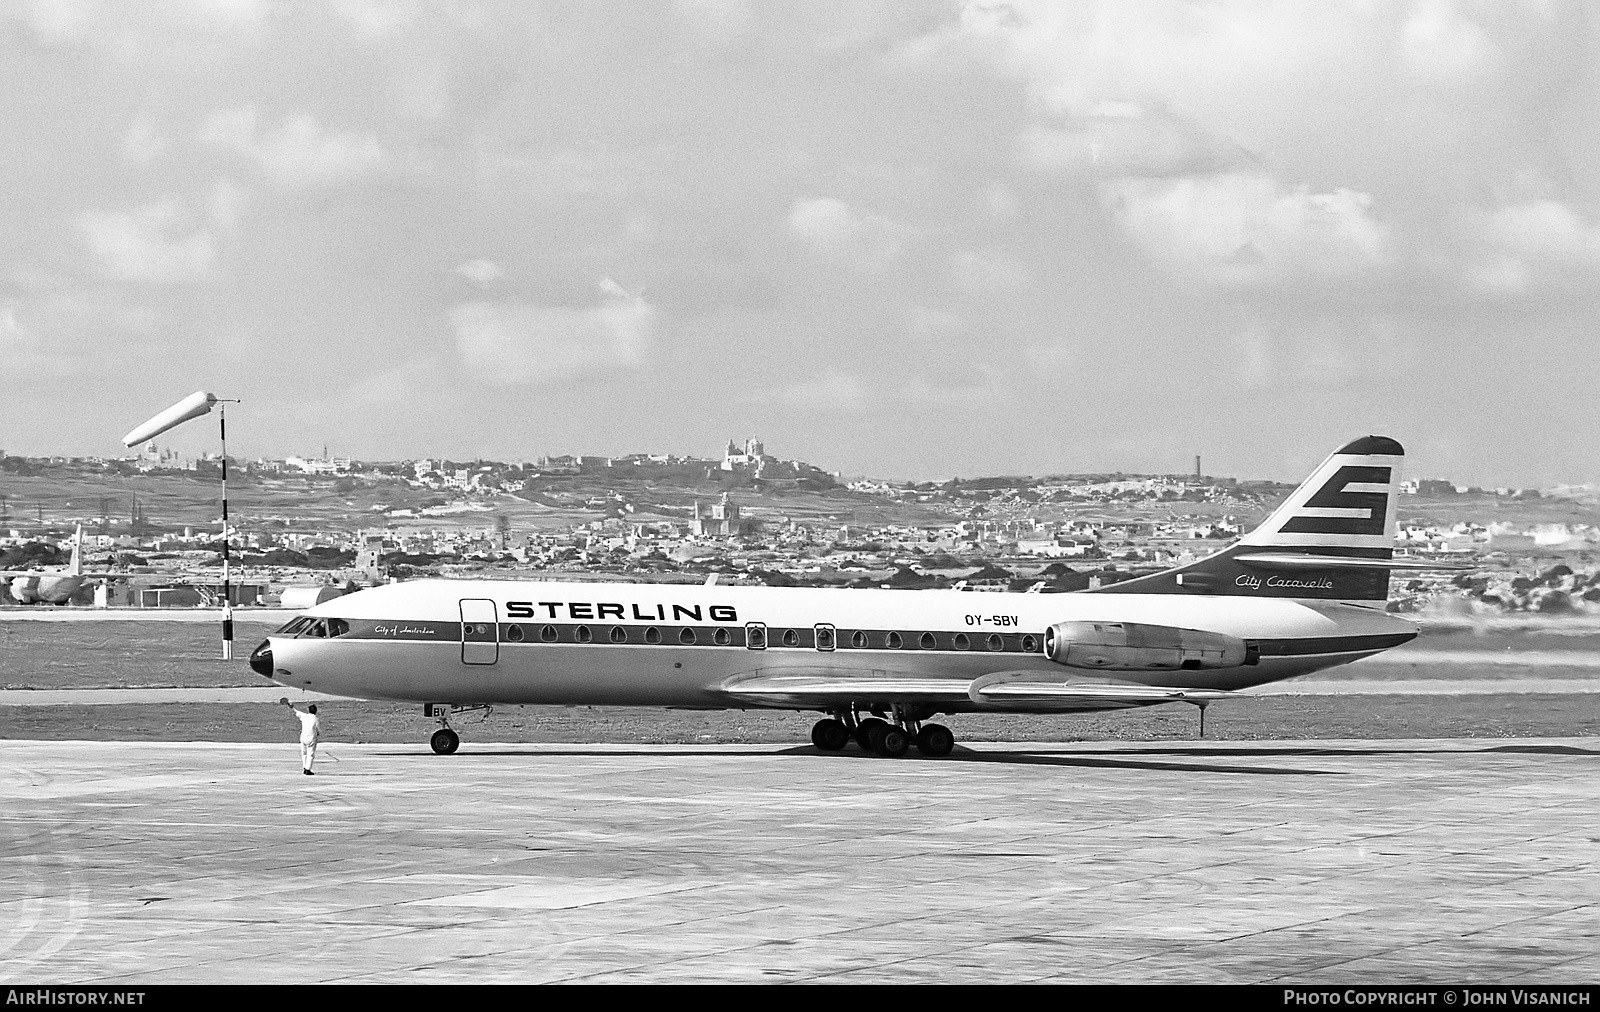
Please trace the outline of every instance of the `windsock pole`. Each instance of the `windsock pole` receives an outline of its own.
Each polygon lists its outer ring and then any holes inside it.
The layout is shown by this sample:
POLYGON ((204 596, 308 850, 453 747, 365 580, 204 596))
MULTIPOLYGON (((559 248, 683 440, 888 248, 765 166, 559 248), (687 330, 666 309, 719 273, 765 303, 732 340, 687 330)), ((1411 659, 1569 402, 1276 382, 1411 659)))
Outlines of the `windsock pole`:
POLYGON ((210 412, 215 405, 224 404, 219 418, 222 447, 222 509, 223 615, 222 622, 223 644, 222 658, 226 661, 233 659, 233 625, 229 538, 229 517, 227 487, 227 465, 225 403, 239 401, 221 399, 208 391, 197 391, 131 430, 123 438, 124 445, 130 447, 155 437, 189 420, 210 412))
POLYGON ((222 485, 222 520, 223 604, 222 627, 222 659, 230 662, 233 658, 233 616, 230 571, 230 561, 229 512, 227 486, 228 474, 228 456, 226 446, 226 404, 222 404, 219 413, 219 423, 222 451, 221 467, 222 485))

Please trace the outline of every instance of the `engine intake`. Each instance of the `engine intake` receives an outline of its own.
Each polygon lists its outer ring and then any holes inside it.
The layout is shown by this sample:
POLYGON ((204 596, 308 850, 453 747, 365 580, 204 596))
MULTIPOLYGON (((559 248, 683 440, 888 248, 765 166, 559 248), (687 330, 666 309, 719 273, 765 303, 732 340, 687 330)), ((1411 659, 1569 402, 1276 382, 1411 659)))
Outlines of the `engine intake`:
POLYGON ((1185 670, 1225 668, 1258 664, 1259 648, 1254 644, 1225 634, 1149 624, 1091 621, 1068 621, 1049 626, 1045 634, 1045 654, 1052 661, 1069 667, 1098 670, 1185 670))

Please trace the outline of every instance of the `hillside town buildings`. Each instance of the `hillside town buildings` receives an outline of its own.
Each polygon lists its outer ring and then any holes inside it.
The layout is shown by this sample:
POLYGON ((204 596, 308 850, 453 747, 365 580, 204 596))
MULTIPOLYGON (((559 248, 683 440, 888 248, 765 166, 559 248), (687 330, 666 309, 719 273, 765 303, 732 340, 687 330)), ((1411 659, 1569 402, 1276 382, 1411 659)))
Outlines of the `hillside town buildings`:
MULTIPOLYGON (((758 439, 728 443, 720 459, 644 453, 615 457, 547 456, 524 462, 419 460, 379 464, 324 456, 231 464, 246 473, 352 495, 365 488, 378 501, 333 521, 257 511, 236 515, 230 532, 238 603, 272 603, 286 586, 314 583, 353 587, 420 576, 492 573, 533 578, 702 579, 713 571, 732 581, 878 586, 959 584, 969 589, 1076 590, 1197 558, 1229 545, 1289 487, 1180 474, 985 478, 921 483, 860 479, 844 484, 812 465, 772 457, 758 439), (844 514, 878 507, 916 507, 920 522, 865 522, 844 514), (833 515, 792 515, 784 503, 832 503, 833 515), (375 489, 409 489, 406 502, 385 504, 375 489), (824 500, 769 495, 822 490, 824 500), (552 515, 549 522, 529 523, 526 508, 552 515)), ((1442 523, 1407 518, 1397 532, 1395 551, 1414 556, 1474 560, 1499 575, 1458 585, 1451 575, 1394 581, 1397 606, 1442 594, 1470 598, 1476 608, 1600 608, 1600 591, 1582 580, 1600 546, 1600 528, 1579 522, 1521 522, 1495 517, 1498 502, 1534 503, 1539 491, 1461 492, 1455 483, 1427 480, 1407 495, 1483 503, 1482 518, 1442 523), (1552 558, 1571 561, 1567 582, 1513 585, 1549 569, 1552 558)), ((128 586, 110 585, 95 604, 122 606, 216 603, 220 593, 219 533, 215 524, 165 524, 136 505, 130 515, 32 508, 0 488, 0 552, 40 565, 64 563, 74 526, 82 522, 91 567, 128 573, 128 586)), ((208 459, 183 460, 151 444, 129 459, 0 457, 0 474, 112 473, 157 477, 166 471, 205 479, 208 459)))

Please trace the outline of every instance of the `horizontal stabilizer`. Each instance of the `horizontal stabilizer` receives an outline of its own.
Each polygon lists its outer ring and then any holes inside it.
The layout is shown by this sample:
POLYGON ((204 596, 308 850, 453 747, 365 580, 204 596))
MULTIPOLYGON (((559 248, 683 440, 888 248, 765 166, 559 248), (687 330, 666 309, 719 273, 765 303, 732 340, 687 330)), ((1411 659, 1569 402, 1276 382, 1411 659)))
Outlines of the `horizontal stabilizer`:
POLYGON ((1396 558, 1341 556, 1307 553, 1249 552, 1233 556, 1234 560, 1252 567, 1282 570, 1395 570, 1422 571, 1467 571, 1476 567, 1468 565, 1402 557, 1396 558))

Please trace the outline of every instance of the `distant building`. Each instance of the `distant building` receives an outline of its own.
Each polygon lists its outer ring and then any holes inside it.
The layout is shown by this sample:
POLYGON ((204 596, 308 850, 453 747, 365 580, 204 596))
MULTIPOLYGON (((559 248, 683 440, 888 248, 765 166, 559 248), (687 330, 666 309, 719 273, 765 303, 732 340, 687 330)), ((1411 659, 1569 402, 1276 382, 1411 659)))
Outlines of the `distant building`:
POLYGON ((376 580, 384 575, 381 566, 381 560, 385 547, 383 531, 363 533, 357 545, 355 568, 363 572, 369 579, 376 580))
POLYGON ((691 530, 694 536, 727 537, 738 537, 749 533, 752 524, 741 516, 740 506, 732 501, 729 493, 723 493, 718 501, 706 509, 697 499, 695 503, 691 530))
POLYGON ((730 440, 727 445, 721 469, 727 471, 753 466, 759 470, 766 458, 762 441, 756 437, 747 440, 742 448, 730 440))

